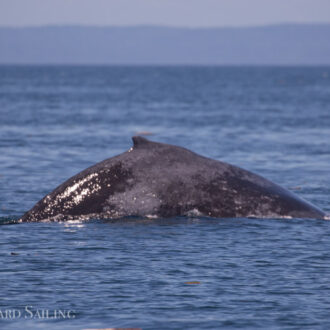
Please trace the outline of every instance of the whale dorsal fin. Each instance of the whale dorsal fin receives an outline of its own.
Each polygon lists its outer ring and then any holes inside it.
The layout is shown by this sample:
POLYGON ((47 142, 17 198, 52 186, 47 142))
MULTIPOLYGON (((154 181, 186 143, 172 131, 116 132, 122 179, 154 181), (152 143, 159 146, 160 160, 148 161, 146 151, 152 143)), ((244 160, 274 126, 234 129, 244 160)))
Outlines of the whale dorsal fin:
POLYGON ((150 144, 151 142, 145 138, 141 136, 134 136, 132 137, 133 143, 133 147, 137 148, 143 146, 150 144))

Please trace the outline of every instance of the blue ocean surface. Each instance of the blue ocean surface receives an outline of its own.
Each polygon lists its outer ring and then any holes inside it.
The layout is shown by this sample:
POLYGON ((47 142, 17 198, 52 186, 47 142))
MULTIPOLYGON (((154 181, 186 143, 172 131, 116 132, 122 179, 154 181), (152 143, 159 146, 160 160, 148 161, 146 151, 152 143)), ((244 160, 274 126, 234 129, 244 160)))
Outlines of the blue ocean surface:
POLYGON ((0 329, 76 329, 124 327, 155 329, 330 329, 330 222, 322 220, 290 219, 236 219, 186 218, 156 219, 130 218, 118 221, 104 220, 76 221, 61 223, 17 223, 19 217, 45 195, 68 178, 95 163, 128 150, 132 146, 131 136, 148 131, 151 140, 183 146, 205 156, 231 163, 259 174, 285 187, 330 213, 330 67, 145 67, 59 66, 0 66, 0 73, 0 309, 0 329))

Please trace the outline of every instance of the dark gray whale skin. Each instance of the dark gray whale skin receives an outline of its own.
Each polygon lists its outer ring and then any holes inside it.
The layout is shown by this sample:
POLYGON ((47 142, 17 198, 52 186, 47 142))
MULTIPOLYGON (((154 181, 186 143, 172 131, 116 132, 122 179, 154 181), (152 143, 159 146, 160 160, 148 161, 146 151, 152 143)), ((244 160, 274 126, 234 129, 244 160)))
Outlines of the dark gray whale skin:
POLYGON ((166 144, 153 142, 138 136, 133 138, 133 148, 119 155, 105 160, 81 172, 69 179, 43 198, 29 211, 22 216, 20 222, 45 221, 64 221, 73 219, 105 218, 110 219, 130 216, 149 217, 200 216, 223 218, 251 217, 262 218, 316 218, 323 219, 326 214, 316 207, 303 200, 291 192, 275 184, 260 176, 235 166, 201 156, 184 148, 166 144))

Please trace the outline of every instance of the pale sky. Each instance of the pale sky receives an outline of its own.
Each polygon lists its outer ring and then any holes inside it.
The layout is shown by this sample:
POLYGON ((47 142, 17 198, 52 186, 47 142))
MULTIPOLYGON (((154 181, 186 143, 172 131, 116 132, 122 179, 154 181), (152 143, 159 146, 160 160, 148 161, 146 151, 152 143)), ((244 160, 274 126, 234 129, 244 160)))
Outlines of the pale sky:
POLYGON ((286 23, 330 23, 330 0, 0 0, 0 26, 59 25, 68 25, 72 24, 85 25, 161 25, 195 27, 226 26, 244 26, 286 23))

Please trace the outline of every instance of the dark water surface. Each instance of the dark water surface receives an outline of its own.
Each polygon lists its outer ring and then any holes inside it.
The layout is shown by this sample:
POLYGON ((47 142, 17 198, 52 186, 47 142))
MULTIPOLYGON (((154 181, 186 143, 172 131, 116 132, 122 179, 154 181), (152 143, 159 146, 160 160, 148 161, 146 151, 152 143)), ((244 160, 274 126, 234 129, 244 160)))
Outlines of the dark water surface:
POLYGON ((78 329, 98 327, 139 327, 145 329, 257 329, 330 329, 330 222, 317 220, 175 218, 152 220, 131 218, 121 221, 91 221, 87 222, 14 224, 20 215, 67 178, 97 162, 125 151, 131 147, 131 136, 141 131, 153 132, 151 139, 183 146, 209 157, 229 162, 260 174, 289 189, 330 213, 330 67, 255 67, 229 68, 216 67, 4 67, 0 68, 0 258, 0 329, 78 329))

